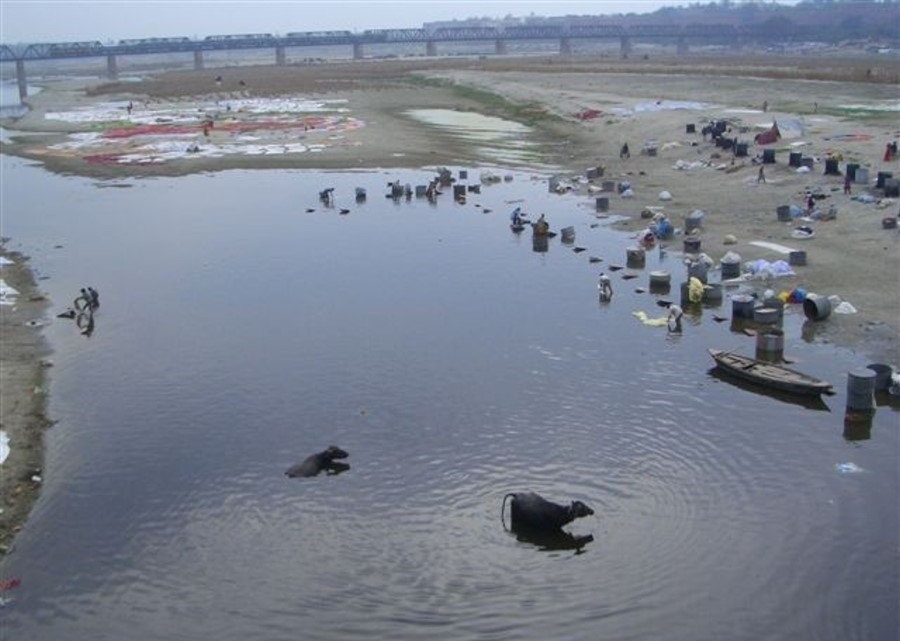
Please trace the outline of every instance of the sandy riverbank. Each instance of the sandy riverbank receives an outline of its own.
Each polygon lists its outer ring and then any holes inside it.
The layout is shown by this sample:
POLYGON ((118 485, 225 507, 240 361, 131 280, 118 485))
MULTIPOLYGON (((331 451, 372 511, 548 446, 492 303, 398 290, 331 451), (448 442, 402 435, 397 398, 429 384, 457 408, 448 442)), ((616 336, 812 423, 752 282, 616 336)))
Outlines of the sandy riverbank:
POLYGON ((0 556, 8 552, 15 534, 27 516, 38 494, 43 462, 43 433, 52 423, 45 417, 45 370, 48 348, 37 322, 44 318, 49 303, 38 290, 26 257, 14 252, 8 252, 0 245, 0 256, 13 262, 0 267, 0 276, 5 284, 18 292, 12 305, 0 305, 0 415, 0 430, 8 441, 9 453, 0 470, 0 556))
MULTIPOLYGON (((857 307, 858 314, 832 317, 809 328, 809 340, 827 341, 858 351, 861 363, 874 360, 900 365, 899 232, 882 229, 881 218, 897 214, 898 202, 863 203, 843 194, 841 176, 824 176, 822 160, 830 152, 870 169, 870 185, 853 185, 853 196, 868 191, 877 171, 899 171, 898 163, 881 162, 885 143, 897 138, 896 61, 873 64, 871 60, 826 60, 737 57, 732 60, 695 56, 681 59, 630 60, 543 57, 473 60, 370 61, 320 65, 168 72, 134 83, 55 82, 31 100, 32 112, 17 121, 4 123, 14 142, 3 144, 2 151, 42 161, 49 170, 110 179, 138 175, 175 175, 231 168, 340 168, 477 166, 488 161, 473 143, 414 121, 406 112, 411 109, 437 108, 467 110, 515 119, 530 126, 543 164, 558 166, 563 177, 582 176, 587 167, 604 166, 603 180, 630 180, 636 194, 632 200, 610 195, 610 211, 627 217, 620 227, 636 233, 648 223, 639 214, 648 207, 660 207, 678 227, 695 208, 705 210, 701 249, 717 260, 730 249, 746 260, 786 258, 751 242, 767 241, 808 251, 808 265, 768 286, 780 291, 799 285, 823 295, 837 294, 857 307), (186 113, 211 103, 283 96, 345 101, 348 116, 365 124, 336 130, 270 127, 254 144, 302 143, 316 151, 227 155, 135 164, 87 162, 82 154, 54 146, 95 130, 95 125, 46 119, 46 114, 114 101, 135 103, 139 109, 177 108, 186 113), (733 158, 684 127, 714 119, 727 119, 738 137, 748 140, 777 119, 785 137, 775 145, 778 163, 766 166, 766 183, 757 183, 757 168, 746 159, 733 158), (833 204, 838 212, 835 221, 813 221, 815 239, 798 241, 789 235, 795 225, 776 221, 776 206, 801 203, 807 188, 823 195, 823 209, 833 204), (811 173, 799 174, 786 164, 791 149, 818 159, 811 173), (657 140, 660 149, 655 157, 639 153, 645 140, 657 140), (620 161, 617 150, 628 141, 632 158, 620 161), (585 110, 596 110, 594 119, 577 118, 585 110), (724 246, 725 234, 735 235, 737 244, 724 246), (662 190, 672 193, 669 201, 658 200, 662 190)), ((38 330, 25 324, 46 312, 26 265, 16 256, 16 266, 2 268, 4 280, 22 293, 15 307, 2 307, 3 430, 9 434, 13 452, 1 469, 4 511, 0 518, 0 544, 5 545, 27 513, 39 484, 29 480, 41 463, 41 439, 45 426, 41 360, 47 352, 38 330)), ((223 145, 236 137, 221 128, 211 132, 210 144, 223 145)), ((581 184, 586 218, 592 216, 594 196, 581 184)))

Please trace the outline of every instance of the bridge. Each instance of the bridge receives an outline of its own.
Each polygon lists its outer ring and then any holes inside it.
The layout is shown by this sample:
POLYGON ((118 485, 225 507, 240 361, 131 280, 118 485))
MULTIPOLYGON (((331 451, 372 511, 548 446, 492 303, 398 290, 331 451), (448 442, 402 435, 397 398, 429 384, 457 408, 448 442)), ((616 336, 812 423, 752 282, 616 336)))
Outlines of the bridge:
POLYGON ((606 23, 580 25, 533 25, 502 27, 471 27, 427 29, 379 29, 360 32, 342 31, 293 32, 278 36, 267 33, 214 35, 201 39, 170 37, 120 40, 116 45, 92 41, 12 45, 0 44, 0 62, 15 63, 20 98, 27 97, 26 61, 106 57, 108 77, 115 79, 118 74, 117 61, 119 56, 177 53, 192 53, 196 70, 204 67, 204 52, 274 48, 276 65, 286 65, 286 48, 331 45, 344 45, 352 47, 353 59, 363 59, 365 45, 424 43, 427 56, 437 56, 439 43, 484 41, 493 42, 496 54, 506 54, 507 42, 527 40, 557 40, 561 55, 571 55, 572 41, 579 39, 618 39, 622 56, 628 56, 634 39, 656 39, 676 42, 679 54, 688 51, 688 40, 726 42, 736 47, 749 40, 770 40, 775 36, 762 25, 743 26, 706 24, 683 25, 659 24, 622 25, 606 23))

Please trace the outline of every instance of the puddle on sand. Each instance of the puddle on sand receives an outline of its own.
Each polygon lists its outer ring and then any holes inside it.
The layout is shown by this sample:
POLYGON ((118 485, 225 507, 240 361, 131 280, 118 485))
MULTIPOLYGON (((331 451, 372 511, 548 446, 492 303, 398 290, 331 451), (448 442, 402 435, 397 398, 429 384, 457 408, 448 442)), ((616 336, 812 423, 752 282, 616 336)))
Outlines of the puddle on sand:
POLYGON ((477 143, 479 153, 489 159, 510 162, 533 162, 538 159, 538 149, 536 143, 527 138, 534 132, 531 128, 520 123, 478 113, 444 109, 419 109, 406 111, 405 114, 425 124, 436 127, 465 140, 477 143))

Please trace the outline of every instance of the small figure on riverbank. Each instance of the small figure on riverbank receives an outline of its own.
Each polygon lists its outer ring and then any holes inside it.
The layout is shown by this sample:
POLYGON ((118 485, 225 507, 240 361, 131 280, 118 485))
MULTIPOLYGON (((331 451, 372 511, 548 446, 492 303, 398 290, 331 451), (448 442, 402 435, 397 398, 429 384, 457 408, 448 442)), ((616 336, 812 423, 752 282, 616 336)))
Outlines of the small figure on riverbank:
POLYGON ((843 193, 846 195, 851 195, 851 187, 852 181, 849 172, 845 174, 843 189, 843 193))
POLYGON ((87 289, 90 299, 91 306, 94 310, 100 307, 99 299, 99 295, 97 291, 93 288, 89 286, 87 289))
POLYGON ((620 160, 622 160, 630 158, 630 150, 627 142, 622 145, 620 152, 620 160))
POLYGON ((764 171, 764 166, 761 165, 759 168, 757 180, 757 184, 762 183, 766 183, 766 179, 764 171))

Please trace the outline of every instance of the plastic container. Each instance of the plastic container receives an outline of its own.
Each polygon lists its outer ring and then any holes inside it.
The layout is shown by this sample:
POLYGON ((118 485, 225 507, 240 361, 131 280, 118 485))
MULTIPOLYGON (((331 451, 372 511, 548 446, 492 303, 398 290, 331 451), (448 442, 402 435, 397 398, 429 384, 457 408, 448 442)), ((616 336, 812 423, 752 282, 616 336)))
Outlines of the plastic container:
POLYGON ((874 388, 876 392, 887 391, 891 384, 891 376, 893 373, 893 369, 890 365, 879 363, 867 364, 867 368, 875 372, 876 376, 874 388))
POLYGON ((847 409, 858 411, 867 411, 875 409, 875 402, 874 395, 877 375, 875 371, 866 367, 852 370, 848 373, 847 390, 847 398, 846 405, 847 409))
POLYGON ((770 356, 775 355, 779 356, 783 355, 784 347, 784 332, 776 328, 771 328, 757 333, 756 349, 758 353, 762 353, 770 356))
POLYGON ((779 314, 777 309, 766 307, 759 307, 754 309, 753 316, 753 320, 760 325, 776 325, 779 320, 779 314))
POLYGON ((755 298, 749 295, 736 295, 732 297, 732 318, 748 319, 752 319, 754 315, 755 298))
POLYGON ((821 321, 827 319, 831 313, 831 304, 827 297, 816 295, 818 294, 808 293, 803 302, 803 308, 805 316, 810 320, 815 321, 821 321))
POLYGON ((705 216, 705 212, 699 209, 693 211, 685 217, 685 232, 689 233, 694 230, 702 227, 703 220, 705 216))
POLYGON ((721 279, 726 280, 740 276, 740 261, 727 261, 723 260, 720 264, 721 272, 721 279))
POLYGON ((630 247, 626 249, 626 263, 629 268, 642 268, 645 264, 645 252, 643 249, 635 247, 630 247))

